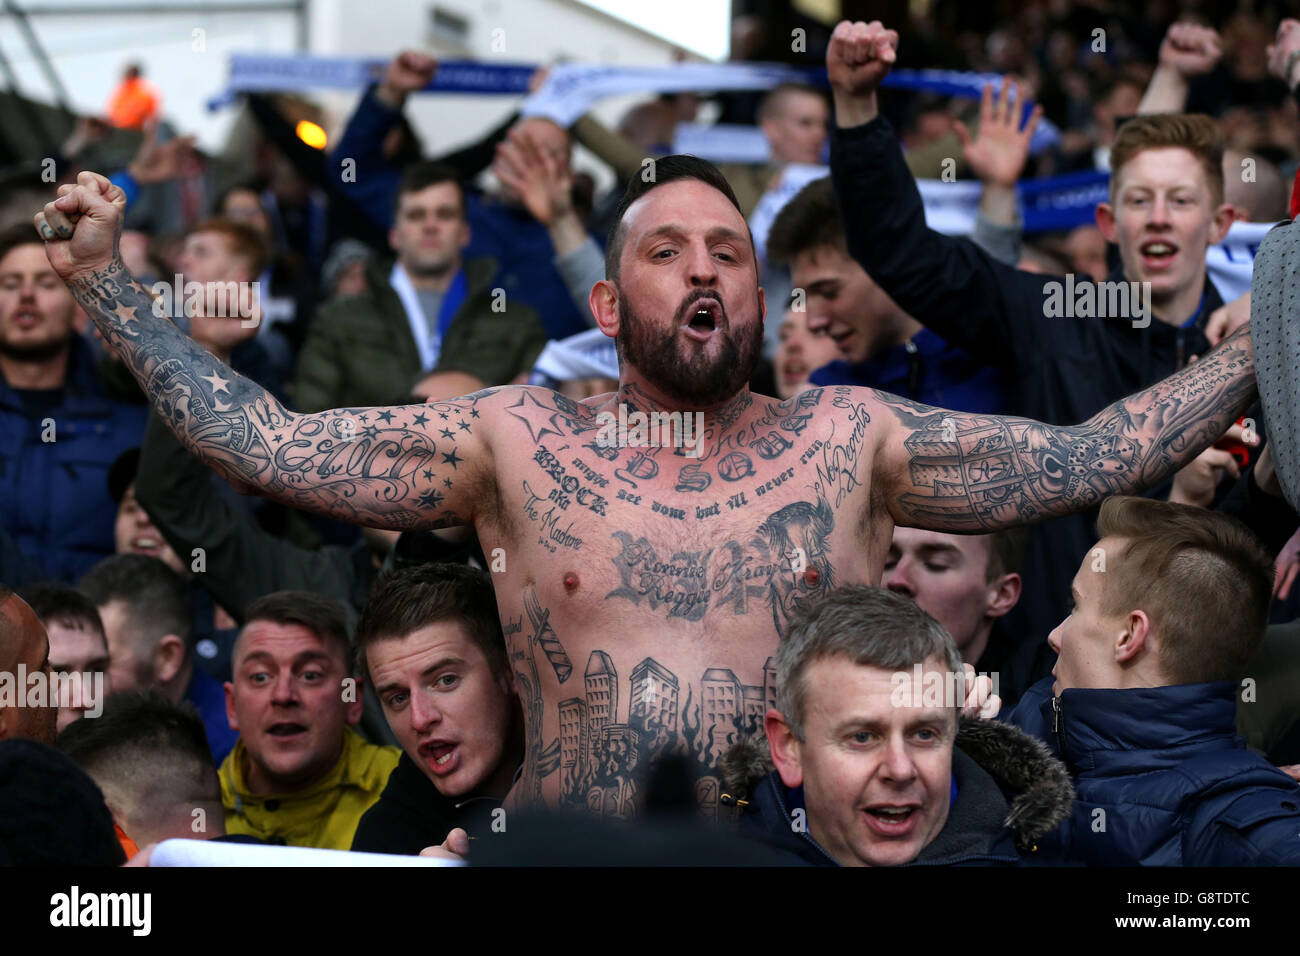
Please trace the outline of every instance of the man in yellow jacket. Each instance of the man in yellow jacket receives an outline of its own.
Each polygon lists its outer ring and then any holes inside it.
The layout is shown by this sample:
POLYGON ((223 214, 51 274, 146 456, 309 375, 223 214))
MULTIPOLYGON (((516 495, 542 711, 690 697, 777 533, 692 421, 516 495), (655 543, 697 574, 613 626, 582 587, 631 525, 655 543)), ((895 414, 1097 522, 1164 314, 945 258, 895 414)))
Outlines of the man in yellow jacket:
POLYGON ((335 601, 308 591, 279 591, 259 599, 249 606, 232 655, 232 681, 225 684, 228 720, 241 737, 219 770, 227 833, 252 835, 267 842, 319 848, 349 849, 360 818, 378 799, 400 756, 400 749, 369 744, 352 729, 362 717, 361 685, 353 676, 344 608, 335 601))

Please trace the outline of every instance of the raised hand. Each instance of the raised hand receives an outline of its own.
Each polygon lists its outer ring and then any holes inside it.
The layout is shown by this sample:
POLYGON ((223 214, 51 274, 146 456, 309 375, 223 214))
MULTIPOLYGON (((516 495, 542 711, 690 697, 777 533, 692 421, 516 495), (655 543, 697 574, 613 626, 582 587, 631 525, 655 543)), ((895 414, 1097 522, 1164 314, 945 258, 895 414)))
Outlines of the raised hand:
POLYGON ((1291 55, 1300 52, 1300 21, 1288 18, 1281 21, 1273 42, 1266 49, 1269 73, 1286 83, 1288 87, 1293 87, 1296 81, 1295 74, 1295 66, 1300 57, 1293 60, 1291 55))
POLYGON ((127 171, 141 185, 155 184, 177 178, 185 172, 186 161, 193 149, 195 136, 178 137, 161 144, 157 141, 158 123, 157 119, 146 121, 143 130, 143 139, 139 149, 127 167, 127 171))
POLYGON ((377 91, 378 95, 391 106, 400 107, 408 94, 423 89, 434 77, 437 67, 437 59, 419 51, 407 50, 401 52, 389 63, 384 80, 377 91))
POLYGON ((1223 55, 1222 39, 1215 29, 1190 23, 1173 23, 1168 30, 1159 50, 1159 66, 1176 70, 1185 77, 1208 73, 1223 55))
POLYGON ((492 168, 494 173, 503 184, 517 195, 530 213, 542 225, 549 226, 573 211, 571 193, 573 176, 569 167, 543 148, 527 132, 515 127, 497 147, 497 156, 492 168))
POLYGON ((1030 141, 1043 113, 1041 105, 1037 104, 1022 130, 1020 125, 1021 103, 1018 85, 1005 78, 995 100, 991 84, 986 84, 983 90, 978 138, 973 138, 965 125, 959 121, 954 126, 963 146, 965 159, 978 178, 987 185, 1014 187, 1020 176, 1028 157, 1030 141))
POLYGON ((68 184, 59 187, 57 199, 45 205, 34 217, 35 226, 46 247, 47 257, 58 275, 66 281, 104 269, 117 258, 117 245, 121 230, 126 201, 124 192, 101 174, 83 170, 78 176, 76 185, 68 184))
POLYGON ((886 29, 879 20, 870 23, 842 21, 834 28, 827 54, 827 64, 829 80, 834 90, 856 96, 873 93, 895 62, 898 43, 897 31, 886 29))

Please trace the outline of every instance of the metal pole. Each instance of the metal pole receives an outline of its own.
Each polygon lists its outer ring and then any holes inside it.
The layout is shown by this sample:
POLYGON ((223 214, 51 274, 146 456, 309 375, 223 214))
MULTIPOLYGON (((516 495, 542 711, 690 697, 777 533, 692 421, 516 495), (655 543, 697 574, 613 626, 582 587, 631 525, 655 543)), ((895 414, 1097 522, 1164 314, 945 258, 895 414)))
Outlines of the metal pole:
POLYGON ((67 114, 72 115, 74 111, 70 107, 66 91, 58 75, 30 23, 26 12, 21 9, 14 0, 5 0, 5 5, 10 14, 14 17, 25 37, 28 45, 52 89, 58 106, 67 114))

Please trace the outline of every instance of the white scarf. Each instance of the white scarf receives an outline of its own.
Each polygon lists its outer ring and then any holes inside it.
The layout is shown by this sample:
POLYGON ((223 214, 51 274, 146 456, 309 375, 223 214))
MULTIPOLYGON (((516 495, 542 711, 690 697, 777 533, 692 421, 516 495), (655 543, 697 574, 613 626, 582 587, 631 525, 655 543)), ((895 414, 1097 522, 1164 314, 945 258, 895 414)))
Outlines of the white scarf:
POLYGON ((421 361, 421 368, 428 371, 435 366, 440 350, 440 343, 431 333, 417 292, 406 271, 399 263, 395 263, 389 277, 390 284, 402 303, 421 361))

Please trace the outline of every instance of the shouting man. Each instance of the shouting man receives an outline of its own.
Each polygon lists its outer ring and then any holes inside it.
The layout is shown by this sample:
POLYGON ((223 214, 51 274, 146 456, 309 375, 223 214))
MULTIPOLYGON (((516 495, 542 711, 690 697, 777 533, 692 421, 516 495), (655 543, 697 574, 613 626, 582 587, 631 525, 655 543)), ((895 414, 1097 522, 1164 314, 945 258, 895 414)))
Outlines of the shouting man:
MULTIPOLYGON (((607 250, 606 277, 589 294, 592 313, 620 350, 619 392, 577 402, 537 387, 505 387, 428 405, 292 413, 256 383, 237 375, 158 315, 117 254, 123 197, 104 177, 86 171, 35 218, 52 263, 182 441, 227 478, 268 497, 360 524, 404 530, 473 525, 490 563, 511 670, 526 721, 524 767, 509 802, 575 806, 619 818, 634 814, 647 769, 662 754, 681 754, 696 770, 696 796, 706 812, 717 806, 716 759, 733 741, 760 730, 775 693, 774 652, 791 610, 839 585, 879 582, 895 524, 953 532, 986 532, 1094 507, 1106 496, 1145 488, 1171 474, 1216 439, 1255 399, 1249 331, 1241 331, 1189 368, 1075 426, 942 411, 872 390, 840 386, 808 391, 783 402, 751 393, 746 385, 759 354, 765 310, 752 241, 731 189, 711 164, 691 157, 664 157, 649 182, 637 176, 622 201, 607 250), (685 442, 679 430, 636 427, 639 411, 702 423, 685 442)), ((830 54, 844 70, 880 69, 873 52, 842 44, 830 54)))

